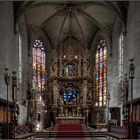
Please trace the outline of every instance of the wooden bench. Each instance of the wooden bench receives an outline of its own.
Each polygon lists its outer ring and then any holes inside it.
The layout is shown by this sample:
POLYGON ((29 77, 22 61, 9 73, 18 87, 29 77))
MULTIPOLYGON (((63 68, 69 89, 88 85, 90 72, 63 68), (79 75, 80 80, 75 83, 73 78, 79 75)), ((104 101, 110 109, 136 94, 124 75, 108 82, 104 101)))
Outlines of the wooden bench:
POLYGON ((128 137, 128 128, 123 126, 113 126, 113 125, 109 127, 108 137, 109 135, 109 137, 113 137, 119 139, 127 139, 128 137))
POLYGON ((32 130, 32 125, 18 125, 13 127, 15 128, 12 130, 14 130, 12 138, 13 137, 15 139, 30 139, 30 140, 34 139, 34 134, 32 130))

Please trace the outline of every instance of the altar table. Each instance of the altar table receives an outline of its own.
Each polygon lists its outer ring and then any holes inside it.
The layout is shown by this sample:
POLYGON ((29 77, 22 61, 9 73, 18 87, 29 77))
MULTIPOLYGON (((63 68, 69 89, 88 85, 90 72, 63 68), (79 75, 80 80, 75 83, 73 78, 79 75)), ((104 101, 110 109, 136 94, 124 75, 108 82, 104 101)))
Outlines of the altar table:
POLYGON ((85 124, 85 117, 75 117, 70 116, 66 117, 56 117, 56 124, 85 124))

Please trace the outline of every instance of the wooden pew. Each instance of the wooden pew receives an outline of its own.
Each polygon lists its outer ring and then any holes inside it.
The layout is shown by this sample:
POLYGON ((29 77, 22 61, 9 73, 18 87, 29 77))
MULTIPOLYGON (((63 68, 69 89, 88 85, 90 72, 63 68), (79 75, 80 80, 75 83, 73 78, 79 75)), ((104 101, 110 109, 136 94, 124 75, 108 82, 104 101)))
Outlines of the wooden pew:
POLYGON ((119 139, 127 139, 128 137, 128 128, 123 126, 117 126, 111 125, 109 128, 108 136, 111 137, 119 139))
POLYGON ((34 139, 34 134, 32 130, 32 125, 19 125, 12 127, 14 128, 13 131, 14 129, 12 137, 15 139, 30 139, 30 140, 34 139))

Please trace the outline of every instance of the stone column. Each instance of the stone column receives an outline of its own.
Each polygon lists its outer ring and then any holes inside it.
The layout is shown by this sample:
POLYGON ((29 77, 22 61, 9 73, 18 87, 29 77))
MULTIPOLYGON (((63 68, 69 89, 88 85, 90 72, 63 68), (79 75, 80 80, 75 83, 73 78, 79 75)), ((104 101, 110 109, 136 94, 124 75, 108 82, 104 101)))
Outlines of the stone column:
POLYGON ((84 80, 83 83, 83 105, 86 105, 87 95, 87 80, 84 80))
MULTIPOLYGON (((58 99, 59 89, 58 80, 57 79, 53 79, 53 103, 52 110, 53 116, 52 117, 54 118, 51 118, 53 122, 51 122, 51 125, 54 125, 56 124, 56 120, 58 107, 58 102, 57 104, 58 99), (54 124, 52 124, 52 123, 53 123, 54 124)), ((59 72, 58 74, 60 74, 59 72)), ((55 76, 57 76, 56 74, 55 76)), ((56 54, 56 53, 55 52, 55 54, 56 54)), ((60 61, 59 62, 60 64, 60 61)))
POLYGON ((60 57, 59 62, 59 76, 62 76, 62 72, 63 68, 62 63, 62 59, 60 57))
POLYGON ((53 118, 54 122, 53 120, 53 124, 54 126, 57 122, 56 123, 57 119, 56 121, 57 114, 58 106, 53 106, 52 109, 53 114, 53 118))
POLYGON ((62 45, 60 48, 59 61, 59 76, 62 76, 63 67, 62 64, 62 57, 63 59, 62 53, 63 55, 62 50, 62 45))
POLYGON ((82 87, 83 91, 82 90, 83 94, 83 103, 82 107, 83 113, 83 117, 85 117, 85 123, 88 124, 87 118, 88 118, 87 112, 88 108, 87 104, 86 106, 87 94, 87 80, 84 80, 83 83, 83 89, 82 87))
POLYGON ((56 105, 57 107, 57 100, 59 91, 58 87, 59 89, 58 85, 58 81, 55 79, 53 82, 53 105, 55 106, 56 105))
POLYGON ((87 122, 89 122, 88 118, 89 112, 88 106, 84 105, 83 106, 82 108, 83 112, 83 117, 85 117, 85 124, 89 125, 89 123, 87 122))

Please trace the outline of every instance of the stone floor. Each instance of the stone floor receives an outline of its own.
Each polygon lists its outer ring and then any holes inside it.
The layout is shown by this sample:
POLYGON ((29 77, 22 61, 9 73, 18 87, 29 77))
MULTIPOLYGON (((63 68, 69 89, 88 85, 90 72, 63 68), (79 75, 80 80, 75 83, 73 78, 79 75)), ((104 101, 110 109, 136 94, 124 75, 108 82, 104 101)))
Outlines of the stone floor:
MULTIPOLYGON (((96 135, 94 138, 94 135, 91 137, 77 138, 53 138, 55 137, 51 138, 35 138, 35 140, 107 140, 110 138, 108 137, 101 136, 100 138, 99 134, 96 138, 96 135)), ((104 132, 102 133, 107 132, 107 129, 101 129, 100 131, 95 129, 90 128, 91 132, 104 132)), ((113 140, 115 140, 114 138, 113 140)))
MULTIPOLYGON (((87 137, 89 138, 82 138, 85 140, 108 140, 108 138, 98 137, 99 138, 95 137, 97 138, 91 138, 87 137)), ((81 138, 58 138, 58 140, 81 140, 81 138)), ((57 138, 35 138, 35 140, 57 140, 57 138)), ((114 139, 113 138, 113 140, 114 140, 114 139)))

